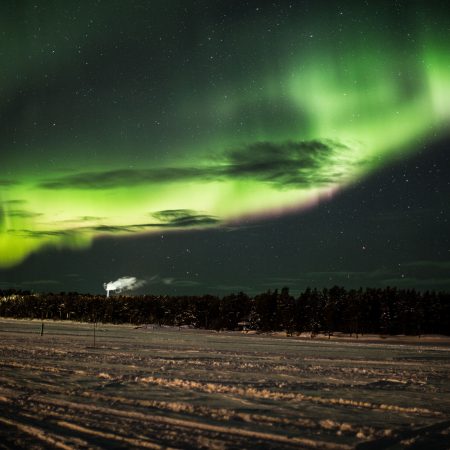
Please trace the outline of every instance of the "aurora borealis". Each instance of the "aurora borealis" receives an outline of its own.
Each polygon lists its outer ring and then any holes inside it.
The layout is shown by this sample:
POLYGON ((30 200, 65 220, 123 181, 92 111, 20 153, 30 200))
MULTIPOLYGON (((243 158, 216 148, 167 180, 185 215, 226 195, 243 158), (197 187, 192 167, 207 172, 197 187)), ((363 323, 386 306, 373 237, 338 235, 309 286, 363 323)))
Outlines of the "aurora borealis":
POLYGON ((39 290, 45 280, 63 290, 96 290, 93 280, 134 274, 151 281, 156 289, 194 289, 201 291, 240 288, 261 289, 269 278, 301 287, 319 273, 316 283, 347 282, 353 273, 355 283, 380 284, 396 279, 404 286, 427 288, 450 287, 450 275, 443 275, 450 263, 447 212, 449 168, 447 154, 450 118, 450 50, 448 15, 444 1, 319 2, 297 1, 179 1, 121 2, 2 2, 1 78, 0 281, 5 285, 21 285, 39 290), (403 178, 406 191, 390 191, 384 184, 389 173, 390 180, 403 178), (351 235, 335 249, 325 237, 334 232, 339 240, 351 228, 351 235), (405 177, 404 166, 417 167, 416 176, 405 177), (399 256, 392 253, 400 241, 406 250, 399 256), (97 261, 96 269, 84 267, 82 261, 97 261), (309 245, 314 245, 315 258, 307 258, 309 245), (254 260, 258 254, 264 259, 264 270, 254 260), (363 250, 365 261, 361 263, 356 247, 363 250), (396 220, 388 220, 395 208, 396 220), (415 235, 410 230, 420 223, 415 235))

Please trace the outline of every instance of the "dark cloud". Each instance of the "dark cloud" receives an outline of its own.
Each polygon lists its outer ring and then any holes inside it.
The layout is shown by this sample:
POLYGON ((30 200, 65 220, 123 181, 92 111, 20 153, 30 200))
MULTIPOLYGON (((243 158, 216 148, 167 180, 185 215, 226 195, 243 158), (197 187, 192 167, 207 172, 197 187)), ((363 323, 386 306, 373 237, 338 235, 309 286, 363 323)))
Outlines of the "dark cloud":
POLYGON ((8 206, 13 206, 22 205, 26 203, 27 203, 27 201, 22 199, 15 199, 11 200, 5 200, 0 202, 0 207, 1 205, 8 206))
MULTIPOLYGON (((86 227, 81 227, 76 230, 83 231, 91 231, 101 233, 113 233, 111 234, 118 233, 130 232, 136 231, 136 228, 141 226, 140 225, 112 226, 103 224, 101 225, 86 227)), ((145 225, 141 225, 144 227, 145 227, 145 225)))
POLYGON ((329 140, 313 140, 296 142, 288 141, 283 143, 259 142, 230 152, 228 172, 231 177, 257 179, 255 180, 271 183, 279 187, 295 187, 333 183, 346 176, 350 166, 344 155, 351 149, 340 143, 329 140), (341 160, 339 167, 333 162, 338 155, 341 160))
POLYGON ((6 187, 15 185, 20 184, 20 182, 16 180, 8 179, 0 179, 0 186, 6 187))
POLYGON ((62 224, 72 223, 87 222, 97 222, 105 219, 105 217, 97 216, 77 216, 79 217, 74 217, 67 219, 57 221, 57 223, 62 224))
POLYGON ((144 230, 151 226, 156 227, 156 224, 140 224, 138 225, 116 226, 102 225, 55 230, 32 230, 30 229, 8 230, 9 233, 19 236, 30 238, 35 238, 37 239, 45 237, 72 237, 86 233, 94 232, 99 233, 108 233, 112 234, 119 233, 131 233, 144 230))
POLYGON ((430 268, 435 269, 450 270, 450 261, 440 261, 422 260, 418 260, 420 261, 415 261, 404 263, 403 266, 414 268, 430 268))
POLYGON ((30 211, 24 210, 9 210, 6 214, 10 217, 27 218, 31 218, 35 217, 42 216, 42 213, 38 213, 30 211))
MULTIPOLYGON (((429 281, 433 281, 434 284, 440 284, 437 280, 445 280, 449 278, 450 268, 450 261, 440 260, 419 260, 406 262, 399 265, 399 270, 401 273, 400 279, 404 281, 401 282, 405 284, 405 280, 414 281, 417 286, 420 282, 423 286, 429 281)), ((386 278, 390 277, 386 274, 386 278)), ((430 287, 433 284, 429 284, 430 287)))
POLYGON ((115 226, 101 225, 83 228, 91 231, 100 232, 116 233, 145 231, 146 229, 159 228, 167 228, 171 229, 184 228, 191 228, 202 227, 220 224, 221 220, 216 217, 204 214, 201 214, 193 210, 183 209, 176 209, 172 210, 165 210, 152 213, 150 215, 158 221, 139 224, 133 224, 120 226, 115 226))
POLYGON ((7 232, 13 234, 19 236, 30 238, 55 237, 64 237, 74 236, 77 230, 40 230, 20 229, 18 230, 12 229, 7 232))
POLYGON ((172 228, 180 228, 200 226, 214 225, 222 222, 216 217, 199 213, 195 211, 187 209, 177 209, 175 210, 165 210, 156 212, 150 215, 160 221, 162 225, 172 228))
POLYGON ((15 208, 22 206, 26 202, 22 200, 9 200, 7 201, 0 202, 0 226, 3 227, 6 223, 6 217, 25 218, 32 218, 37 217, 43 215, 32 211, 28 211, 24 209, 10 209, 15 208))
POLYGON ((436 289, 443 289, 448 290, 450 286, 450 278, 439 278, 435 277, 425 278, 418 278, 408 276, 410 277, 396 277, 385 279, 382 284, 384 286, 393 286, 401 288, 408 288, 413 286, 417 289, 424 290, 429 290, 431 285, 436 289))
POLYGON ((137 186, 144 184, 155 184, 198 180, 206 182, 239 179, 250 179, 271 184, 278 188, 293 188, 314 185, 324 185, 337 182, 346 177, 355 163, 350 161, 351 149, 338 142, 330 140, 314 140, 297 142, 289 141, 281 143, 265 142, 259 142, 229 151, 219 163, 207 165, 200 168, 196 167, 149 169, 129 169, 98 172, 89 172, 70 175, 43 181, 38 186, 47 189, 108 189, 137 186))
POLYGON ((46 189, 108 189, 137 186, 145 184, 166 183, 198 178, 206 178, 208 174, 203 169, 191 168, 162 168, 160 169, 128 169, 98 172, 89 172, 70 175, 51 180, 47 180, 40 183, 39 186, 46 189))
POLYGON ((97 221, 105 219, 104 217, 96 216, 81 216, 76 219, 78 221, 97 221))
POLYGON ((203 228, 208 226, 217 225, 221 223, 220 219, 216 217, 199 213, 193 210, 183 209, 177 209, 173 210, 156 211, 150 215, 158 221, 139 224, 119 225, 115 226, 102 224, 91 226, 85 226, 66 229, 54 230, 32 230, 28 229, 12 230, 8 230, 9 233, 25 237, 33 238, 52 237, 68 237, 86 233, 105 233, 114 234, 133 233, 140 232, 156 228, 178 229, 197 228, 203 228))
POLYGON ((144 231, 149 229, 160 228, 176 229, 181 228, 202 228, 208 226, 217 225, 221 223, 220 219, 216 217, 204 214, 201 214, 193 210, 183 209, 177 209, 173 210, 165 210, 152 213, 151 217, 155 218, 158 222, 153 222, 138 224, 134 224, 119 226, 100 225, 88 227, 83 227, 82 229, 96 232, 113 233, 130 233, 144 231))

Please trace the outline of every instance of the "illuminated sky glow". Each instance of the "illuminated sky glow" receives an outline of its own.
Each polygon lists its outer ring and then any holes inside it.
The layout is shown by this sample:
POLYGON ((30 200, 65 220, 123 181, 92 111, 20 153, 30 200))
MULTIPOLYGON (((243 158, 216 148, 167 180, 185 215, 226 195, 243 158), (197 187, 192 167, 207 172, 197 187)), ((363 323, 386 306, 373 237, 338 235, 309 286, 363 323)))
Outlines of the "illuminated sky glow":
POLYGON ((448 29, 443 25, 442 4, 403 3, 398 8, 385 1, 366 7, 358 3, 309 9, 302 1, 294 7, 287 2, 263 3, 257 6, 195 1, 187 8, 177 2, 154 2, 151 7, 132 2, 126 12, 120 3, 77 8, 76 3, 52 7, 38 2, 35 9, 26 6, 17 14, 7 5, 2 19, 8 31, 2 46, 2 57, 13 61, 2 74, 3 125, 0 184, 0 268, 19 266, 30 254, 50 248, 88 249, 96 238, 107 235, 117 237, 177 230, 229 227, 314 206, 400 159, 422 151, 424 144, 447 137, 450 121, 450 77, 448 29))

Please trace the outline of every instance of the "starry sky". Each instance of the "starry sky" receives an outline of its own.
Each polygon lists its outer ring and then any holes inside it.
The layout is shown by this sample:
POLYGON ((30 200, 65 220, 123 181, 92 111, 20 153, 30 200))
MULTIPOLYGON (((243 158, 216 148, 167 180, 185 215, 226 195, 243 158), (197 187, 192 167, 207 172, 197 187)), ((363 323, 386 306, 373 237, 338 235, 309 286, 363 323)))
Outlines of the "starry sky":
POLYGON ((146 283, 138 291, 167 294, 225 294, 242 290, 251 293, 289 286, 293 292, 306 288, 340 285, 350 288, 362 286, 450 290, 450 195, 450 23, 445 1, 261 1, 225 0, 105 1, 31 1, 2 1, 0 10, 0 289, 10 287, 40 291, 103 292, 103 283, 124 276, 135 276, 146 283))

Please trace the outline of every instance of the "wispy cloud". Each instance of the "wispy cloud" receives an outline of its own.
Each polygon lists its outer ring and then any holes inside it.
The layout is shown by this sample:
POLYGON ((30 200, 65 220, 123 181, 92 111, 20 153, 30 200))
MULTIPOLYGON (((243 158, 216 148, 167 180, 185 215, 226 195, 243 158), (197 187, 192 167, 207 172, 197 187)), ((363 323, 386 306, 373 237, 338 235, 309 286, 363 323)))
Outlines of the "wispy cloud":
POLYGON ((154 275, 151 277, 146 279, 147 284, 154 285, 161 285, 177 287, 189 287, 198 286, 202 284, 200 281, 194 280, 185 279, 174 277, 162 276, 158 275, 154 275))
POLYGON ((247 179, 271 184, 277 188, 283 189, 314 185, 325 185, 338 182, 349 175, 355 166, 361 164, 360 160, 355 161, 354 152, 344 144, 330 140, 295 141, 289 141, 280 143, 268 142, 258 142, 228 151, 220 159, 199 167, 166 167, 155 169, 127 169, 71 174, 56 178, 43 180, 38 186, 45 189, 110 189, 137 186, 147 184, 165 184, 194 180, 202 182, 247 179))
POLYGON ((28 211, 23 209, 17 209, 15 210, 8 210, 6 214, 10 217, 25 218, 32 218, 44 215, 41 213, 37 213, 32 211, 28 211))
POLYGON ((394 277, 382 280, 382 285, 388 285, 403 288, 413 287, 417 289, 425 289, 429 290, 442 289, 450 289, 450 278, 443 278, 433 277, 427 278, 403 277, 394 277))
POLYGON ((303 289, 308 286, 321 287, 335 285, 340 285, 348 287, 375 287, 396 286, 404 288, 413 287, 419 289, 446 289, 450 288, 450 279, 448 275, 450 266, 449 262, 421 261, 417 261, 393 266, 364 271, 315 271, 303 272, 297 276, 287 277, 275 277, 264 280, 260 285, 269 288, 279 288, 287 286, 293 289, 303 289))
POLYGON ((9 200, 6 200, 0 201, 0 206, 12 206, 17 207, 18 205, 22 205, 26 203, 27 203, 27 201, 22 199, 13 199, 9 200))
POLYGON ((274 184, 278 187, 299 187, 313 185, 324 185, 337 182, 348 175, 349 171, 355 163, 351 159, 354 155, 350 148, 340 142, 329 140, 298 141, 288 141, 283 143, 259 142, 234 150, 228 154, 228 173, 231 177, 244 178, 250 178, 274 184))
POLYGON ((5 187, 7 187, 17 185, 21 183, 17 180, 7 179, 0 179, 0 186, 5 187))
MULTIPOLYGON (((150 214, 155 220, 154 222, 122 225, 109 225, 103 224, 73 227, 50 230, 14 229, 8 230, 9 233, 18 236, 31 238, 56 237, 74 237, 78 235, 95 233, 100 234, 135 233, 158 228, 177 229, 186 229, 203 228, 208 227, 222 223, 221 219, 213 216, 186 209, 175 209, 158 211, 150 214)), ((73 222, 65 220, 61 225, 73 222)))
POLYGON ((170 210, 163 210, 151 214, 151 216, 158 220, 158 222, 164 226, 172 228, 180 228, 212 225, 220 223, 220 219, 214 216, 199 213, 193 210, 185 209, 174 209, 170 210))
POLYGON ((43 181, 38 185, 42 188, 49 189, 110 189, 136 186, 146 184, 158 184, 197 178, 203 178, 206 174, 203 169, 191 168, 163 168, 159 169, 125 169, 109 171, 88 172, 71 175, 43 181))
POLYGON ((406 267, 417 268, 430 268, 437 269, 450 270, 450 261, 441 261, 423 260, 419 260, 417 261, 413 261, 402 264, 406 267))
POLYGON ((35 280, 23 281, 19 283, 22 286, 45 285, 57 285, 61 284, 61 282, 57 280, 51 279, 44 279, 42 280, 35 280))
POLYGON ((36 239, 44 237, 61 237, 76 236, 77 230, 72 229, 50 230, 40 230, 20 229, 14 230, 16 229, 11 229, 7 232, 14 235, 31 238, 36 238, 36 239))

